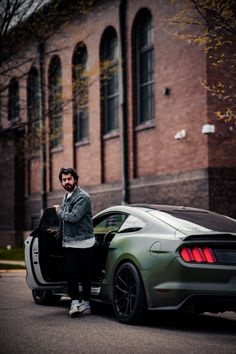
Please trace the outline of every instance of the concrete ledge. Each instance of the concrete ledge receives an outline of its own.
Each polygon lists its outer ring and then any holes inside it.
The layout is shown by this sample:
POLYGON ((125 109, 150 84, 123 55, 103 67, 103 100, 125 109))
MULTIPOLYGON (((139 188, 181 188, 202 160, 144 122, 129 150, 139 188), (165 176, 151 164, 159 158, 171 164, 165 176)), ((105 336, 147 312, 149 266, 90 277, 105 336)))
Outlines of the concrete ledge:
POLYGON ((6 260, 0 260, 0 264, 5 264, 16 265, 25 266, 25 262, 23 261, 6 260))

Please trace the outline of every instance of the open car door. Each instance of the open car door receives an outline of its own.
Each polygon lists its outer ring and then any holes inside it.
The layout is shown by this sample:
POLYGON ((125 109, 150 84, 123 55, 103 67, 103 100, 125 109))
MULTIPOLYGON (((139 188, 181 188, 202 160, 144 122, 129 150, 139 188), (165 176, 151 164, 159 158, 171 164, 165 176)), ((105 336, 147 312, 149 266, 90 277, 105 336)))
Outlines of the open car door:
MULTIPOLYGON (((67 293, 67 286, 63 272, 63 267, 62 240, 58 236, 58 232, 61 228, 60 222, 54 208, 47 208, 44 213, 37 228, 30 234, 25 243, 25 257, 27 272, 27 280, 28 286, 32 289, 32 293, 34 300, 37 304, 46 304, 54 302, 55 298, 67 293)), ((96 242, 94 248, 94 252, 92 272, 92 282, 91 297, 95 299, 103 296, 101 290, 106 272, 106 264, 109 252, 112 246, 110 244, 118 229, 127 216, 120 213, 109 213, 104 216, 100 217, 94 219, 94 231, 96 242)))
POLYGON ((33 276, 38 285, 46 284, 52 282, 60 282, 64 281, 63 271, 62 256, 62 241, 59 235, 60 233, 60 221, 56 213, 54 208, 46 208, 41 218, 39 225, 31 234, 32 240, 30 244, 30 254, 31 264, 33 276))
MULTIPOLYGON (((25 243, 25 256, 27 271, 27 282, 30 288, 33 289, 53 288, 61 285, 66 282, 63 271, 62 238, 58 235, 61 228, 60 221, 56 213, 54 208, 46 208, 42 216, 39 225, 29 236, 25 243)), ((95 286, 95 287, 101 283, 104 277, 105 264, 109 247, 109 243, 104 242, 104 240, 100 240, 104 233, 95 233, 96 243, 94 249, 94 258, 92 272, 92 282, 95 286)))

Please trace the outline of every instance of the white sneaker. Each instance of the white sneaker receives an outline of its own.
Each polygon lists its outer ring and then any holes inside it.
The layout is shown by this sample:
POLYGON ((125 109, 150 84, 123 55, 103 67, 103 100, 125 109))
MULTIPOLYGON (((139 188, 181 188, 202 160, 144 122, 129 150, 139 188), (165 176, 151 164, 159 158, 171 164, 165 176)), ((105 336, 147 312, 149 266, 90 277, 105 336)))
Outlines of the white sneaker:
POLYGON ((90 306, 88 301, 84 301, 84 300, 79 304, 78 309, 78 314, 81 315, 86 315, 91 314, 90 306))
POLYGON ((79 314, 79 306, 82 304, 78 301, 80 300, 74 300, 71 302, 71 306, 69 311, 69 315, 72 317, 77 317, 79 314))

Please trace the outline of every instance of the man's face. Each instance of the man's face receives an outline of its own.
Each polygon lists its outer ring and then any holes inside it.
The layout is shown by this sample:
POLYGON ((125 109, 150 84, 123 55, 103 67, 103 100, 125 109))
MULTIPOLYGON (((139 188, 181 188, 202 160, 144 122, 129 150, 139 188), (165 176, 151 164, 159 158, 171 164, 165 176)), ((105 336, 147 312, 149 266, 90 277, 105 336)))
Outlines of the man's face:
POLYGON ((66 191, 71 192, 73 191, 76 186, 77 185, 75 180, 73 176, 70 174, 62 174, 62 185, 66 191))

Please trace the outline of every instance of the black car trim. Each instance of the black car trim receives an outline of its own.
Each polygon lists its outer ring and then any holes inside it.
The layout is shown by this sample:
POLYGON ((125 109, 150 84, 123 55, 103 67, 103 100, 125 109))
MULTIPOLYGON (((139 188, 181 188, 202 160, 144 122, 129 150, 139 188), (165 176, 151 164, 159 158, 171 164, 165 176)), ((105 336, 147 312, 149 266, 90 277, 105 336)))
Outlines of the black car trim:
POLYGON ((213 240, 220 241, 236 241, 236 234, 224 233, 216 233, 218 234, 212 233, 208 233, 210 234, 198 234, 190 235, 184 238, 183 241, 192 241, 190 240, 204 241, 208 240, 215 241, 213 240))

